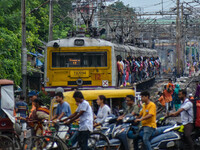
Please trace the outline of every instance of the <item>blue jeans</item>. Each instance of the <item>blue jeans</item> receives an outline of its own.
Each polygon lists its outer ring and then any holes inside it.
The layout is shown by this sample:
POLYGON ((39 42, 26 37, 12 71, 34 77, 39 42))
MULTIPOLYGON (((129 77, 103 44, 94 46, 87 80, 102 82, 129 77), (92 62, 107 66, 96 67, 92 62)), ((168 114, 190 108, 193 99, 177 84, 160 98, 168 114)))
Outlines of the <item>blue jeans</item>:
POLYGON ((146 148, 146 150, 152 150, 150 140, 150 138, 155 130, 155 128, 147 127, 149 126, 145 126, 143 127, 144 133, 143 138, 143 142, 146 148))
POLYGON ((78 136, 79 132, 77 131, 75 131, 71 138, 70 138, 72 146, 78 141, 78 136))
POLYGON ((139 150, 138 145, 139 140, 141 137, 142 136, 143 141, 145 148, 145 150, 152 150, 150 142, 150 138, 155 130, 156 129, 146 126, 144 126, 140 131, 140 133, 143 129, 144 134, 143 132, 143 136, 141 135, 135 135, 137 136, 134 140, 134 150, 139 150))
POLYGON ((88 150, 89 149, 88 146, 88 140, 90 135, 90 131, 79 131, 78 134, 78 143, 81 149, 82 150, 88 150))

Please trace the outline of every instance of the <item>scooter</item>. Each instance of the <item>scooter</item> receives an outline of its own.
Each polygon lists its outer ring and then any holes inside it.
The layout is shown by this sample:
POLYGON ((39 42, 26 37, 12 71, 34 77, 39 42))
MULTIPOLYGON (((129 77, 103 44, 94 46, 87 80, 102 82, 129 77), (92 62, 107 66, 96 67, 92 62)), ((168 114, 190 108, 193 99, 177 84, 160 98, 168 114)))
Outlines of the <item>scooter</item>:
POLYGON ((108 139, 112 139, 112 136, 113 130, 116 126, 117 118, 115 115, 111 114, 107 116, 104 122, 101 127, 93 129, 102 133, 108 137, 108 139))
POLYGON ((133 121, 130 119, 132 115, 125 116, 122 121, 117 121, 117 117, 116 117, 113 115, 109 115, 105 120, 105 122, 100 129, 101 132, 109 138, 109 142, 111 149, 119 150, 120 149, 123 147, 122 144, 122 143, 118 137, 117 138, 118 133, 122 127, 124 127, 125 124, 129 126, 130 122, 133 121), (127 121, 131 121, 129 122, 127 121))
MULTIPOLYGON (((126 115, 123 120, 123 124, 115 128, 113 137, 115 138, 115 143, 117 138, 121 144, 120 147, 120 149, 127 150, 133 149, 133 143, 132 145, 133 139, 137 139, 140 138, 139 141, 139 147, 141 147, 142 143, 142 139, 141 137, 143 136, 143 132, 139 132, 140 131, 139 128, 138 123, 134 123, 135 117, 131 115, 126 115), (139 137, 138 134, 138 132, 139 133, 139 137)), ((162 134, 164 131, 165 130, 170 128, 174 126, 170 124, 167 125, 162 127, 157 128, 157 129, 154 134, 154 136, 156 136, 162 134)), ((112 145, 112 143, 114 139, 110 140, 110 145, 112 145)), ((166 119, 162 119, 161 124, 163 120, 164 122, 165 120, 166 119)))
MULTIPOLYGON (((175 150, 180 150, 184 149, 185 143, 183 135, 184 127, 184 126, 179 123, 176 123, 176 124, 169 126, 158 127, 153 134, 150 141, 151 143, 151 147, 155 150, 164 150, 168 149, 175 150)), ((200 148, 200 132, 195 131, 197 132, 193 132, 193 135, 192 135, 194 143, 196 150, 199 150, 200 148)), ((141 140, 138 140, 139 149, 143 149, 144 147, 144 145, 142 143, 143 131, 140 131, 138 137, 133 136, 132 139, 140 138, 139 139, 141 140)), ((130 132, 128 137, 131 138, 130 135, 131 135, 130 132)))
POLYGON ((120 150, 128 150, 133 149, 132 146, 132 139, 129 139, 127 136, 128 133, 131 128, 135 128, 135 130, 139 130, 138 123, 134 123, 135 117, 133 115, 129 114, 125 116, 122 121, 123 123, 115 128, 113 134, 114 139, 110 140, 111 145, 113 145, 113 142, 118 143, 119 147, 120 150))

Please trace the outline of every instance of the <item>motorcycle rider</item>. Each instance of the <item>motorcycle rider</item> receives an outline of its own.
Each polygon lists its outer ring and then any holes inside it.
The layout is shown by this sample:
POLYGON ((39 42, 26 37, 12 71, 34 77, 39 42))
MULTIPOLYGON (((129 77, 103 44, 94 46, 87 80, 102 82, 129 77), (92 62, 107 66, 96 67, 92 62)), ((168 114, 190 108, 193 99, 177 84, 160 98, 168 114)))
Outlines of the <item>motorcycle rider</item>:
POLYGON ((127 95, 126 98, 126 103, 128 107, 126 109, 123 115, 119 116, 117 120, 122 120, 123 119, 125 115, 130 114, 135 115, 139 113, 139 108, 137 104, 136 105, 134 99, 135 101, 135 97, 132 95, 127 95))
POLYGON ((194 150, 194 146, 193 141, 191 135, 193 128, 193 106, 192 102, 188 101, 190 100, 186 98, 187 94, 186 90, 180 90, 178 95, 179 99, 183 102, 181 105, 180 109, 178 109, 178 111, 171 113, 170 112, 168 116, 170 116, 174 117, 179 115, 180 113, 181 115, 181 119, 182 123, 184 126, 184 134, 186 141, 189 145, 190 146, 190 150, 194 150))
MULTIPOLYGON (((142 130, 144 131, 143 140, 144 145, 146 150, 152 150, 150 142, 150 138, 155 130, 156 126, 156 105, 149 99, 150 97, 150 93, 147 91, 143 91, 145 92, 141 92, 141 97, 143 104, 144 102, 143 106, 142 110, 141 110, 139 115, 135 121, 136 122, 142 122, 142 130)), ((138 139, 135 139, 134 142, 134 150, 138 150, 138 139)))

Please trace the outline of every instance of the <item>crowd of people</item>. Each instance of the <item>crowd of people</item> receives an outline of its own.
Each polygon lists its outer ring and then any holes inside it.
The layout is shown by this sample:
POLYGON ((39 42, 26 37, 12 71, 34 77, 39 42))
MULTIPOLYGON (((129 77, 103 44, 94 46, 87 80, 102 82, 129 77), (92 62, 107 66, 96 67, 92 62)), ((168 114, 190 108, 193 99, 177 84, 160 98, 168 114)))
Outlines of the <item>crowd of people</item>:
POLYGON ((121 59, 123 58, 119 55, 117 57, 117 63, 118 81, 118 86, 125 86, 135 82, 140 81, 145 79, 150 78, 156 75, 159 75, 160 73, 161 61, 160 63, 159 57, 150 57, 152 58, 146 57, 133 57, 129 56, 125 59, 121 59))
MULTIPOLYGON (((89 103, 85 100, 83 95, 81 91, 75 90, 73 96, 75 100, 78 107, 72 115, 70 106, 64 99, 63 93, 58 91, 55 95, 56 100, 58 103, 57 109, 55 115, 51 119, 54 123, 62 121, 64 124, 69 125, 78 120, 79 122, 79 128, 78 132, 74 136, 73 140, 77 140, 82 150, 87 150, 89 136, 93 129, 103 124, 107 116, 112 113, 111 108, 106 103, 106 97, 103 95, 97 95, 97 105, 99 106, 97 114, 95 115, 89 103)), ((150 138, 157 127, 156 122, 156 107, 155 103, 150 100, 150 93, 146 91, 140 93, 141 97, 142 107, 139 107, 133 95, 127 95, 125 99, 126 105, 127 107, 122 115, 118 116, 117 120, 119 121, 123 119, 125 115, 130 114, 134 115, 136 118, 135 122, 141 122, 142 128, 140 129, 144 131, 143 142, 147 150, 151 150, 150 138)), ((172 117, 181 114, 181 119, 185 129, 184 132, 186 138, 192 150, 194 149, 190 133, 191 134, 193 127, 193 104, 187 98, 187 93, 185 90, 181 90, 178 85, 174 86, 170 79, 168 84, 161 95, 159 100, 163 106, 165 106, 168 110, 170 105, 174 105, 170 102, 174 101, 175 107, 177 111, 175 112, 167 113, 165 114, 172 117), (175 101, 178 101, 177 104, 175 101)), ((43 105, 41 99, 37 97, 37 93, 31 91, 28 96, 32 103, 32 107, 30 113, 29 112, 27 103, 24 100, 23 96, 20 97, 20 101, 17 102, 15 108, 16 114, 16 118, 20 121, 24 133, 24 137, 26 137, 27 126, 26 123, 31 127, 31 134, 39 136, 43 135, 43 131, 42 122, 49 119, 49 109, 43 105)), ((138 148, 138 142, 136 138, 134 141, 134 149, 137 150, 138 148)), ((200 91, 200 86, 198 83, 196 95, 199 96, 200 91)))
MULTIPOLYGON (((178 95, 180 90, 181 90, 180 86, 177 82, 175 85, 173 84, 171 79, 167 80, 169 81, 167 85, 165 85, 163 91, 159 91, 158 94, 159 98, 158 100, 162 106, 166 109, 166 113, 167 112, 174 109, 177 111, 180 107, 181 105, 181 101, 178 95)), ((194 99, 195 98, 199 98, 200 96, 200 85, 198 81, 196 83, 196 91, 194 95, 194 97, 192 93, 191 92, 188 96, 190 100, 194 99)))

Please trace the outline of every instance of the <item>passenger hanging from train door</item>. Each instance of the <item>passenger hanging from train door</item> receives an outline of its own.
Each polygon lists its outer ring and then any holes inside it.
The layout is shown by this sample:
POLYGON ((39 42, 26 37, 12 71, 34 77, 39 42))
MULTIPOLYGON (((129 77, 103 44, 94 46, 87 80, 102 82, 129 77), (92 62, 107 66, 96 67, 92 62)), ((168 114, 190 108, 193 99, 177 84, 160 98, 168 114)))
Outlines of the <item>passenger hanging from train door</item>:
POLYGON ((121 62, 123 66, 123 70, 122 81, 122 85, 120 87, 126 86, 125 84, 126 82, 126 78, 125 80, 126 76, 126 68, 127 64, 126 66, 126 60, 122 60, 121 62))
POLYGON ((144 67, 144 78, 147 79, 148 77, 148 64, 147 57, 144 57, 144 63, 143 61, 144 67))
POLYGON ((130 79, 132 78, 131 73, 131 62, 132 64, 131 59, 132 59, 130 55, 128 57, 127 55, 128 68, 127 69, 129 73, 129 76, 127 86, 129 86, 132 80, 130 79))
POLYGON ((137 66, 135 60, 135 58, 133 56, 131 68, 132 72, 132 82, 133 84, 136 80, 136 70, 137 66))
POLYGON ((122 83, 123 67, 123 65, 121 63, 122 58, 119 54, 117 57, 117 72, 118 76, 117 83, 118 88, 122 83))
POLYGON ((140 72, 140 76, 141 80, 144 79, 144 63, 142 55, 140 58, 140 69, 139 67, 140 72))
POLYGON ((136 62, 135 60, 136 66, 136 81, 139 81, 140 79, 139 73, 140 63, 139 58, 136 58, 136 62))
POLYGON ((126 87, 128 85, 129 86, 130 85, 129 80, 130 68, 130 64, 125 58, 125 66, 124 64, 125 68, 125 73, 124 71, 125 75, 125 80, 123 85, 126 87))

